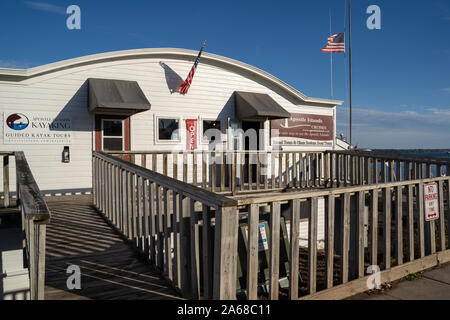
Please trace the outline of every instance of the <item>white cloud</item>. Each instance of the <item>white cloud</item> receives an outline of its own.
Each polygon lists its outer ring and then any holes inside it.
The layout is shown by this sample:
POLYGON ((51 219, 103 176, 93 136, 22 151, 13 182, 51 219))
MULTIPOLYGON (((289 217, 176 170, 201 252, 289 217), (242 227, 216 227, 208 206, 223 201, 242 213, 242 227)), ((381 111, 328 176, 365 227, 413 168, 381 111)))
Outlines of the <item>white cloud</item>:
POLYGON ((445 92, 450 93, 450 88, 443 88, 442 90, 445 92))
POLYGON ((44 2, 40 2, 24 1, 25 4, 31 8, 41 11, 42 11, 59 14, 62 15, 66 15, 66 9, 63 7, 51 4, 44 2))
POLYGON ((439 115, 450 116, 450 109, 443 109, 431 108, 426 109, 431 112, 435 115, 439 115))
MULTIPOLYGON (((446 109, 430 108, 423 108, 424 113, 419 113, 416 111, 409 110, 397 112, 391 112, 358 108, 353 108, 352 133, 352 142, 360 147, 377 148, 450 148, 450 108, 446 109)), ((348 126, 349 112, 348 108, 338 108, 337 117, 337 134, 341 132, 348 134, 348 126)))

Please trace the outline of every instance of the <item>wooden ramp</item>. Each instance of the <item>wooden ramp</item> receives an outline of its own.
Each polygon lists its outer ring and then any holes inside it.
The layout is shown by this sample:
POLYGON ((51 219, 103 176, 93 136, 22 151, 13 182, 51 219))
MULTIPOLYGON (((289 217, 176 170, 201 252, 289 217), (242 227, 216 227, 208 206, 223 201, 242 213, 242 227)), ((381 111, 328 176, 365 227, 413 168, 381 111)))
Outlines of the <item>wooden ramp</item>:
POLYGON ((78 300, 93 299, 108 300, 112 299, 137 300, 162 300, 181 299, 177 293, 168 285, 150 265, 137 255, 136 251, 120 237, 120 235, 111 228, 93 207, 90 201, 82 200, 72 200, 68 201, 48 201, 48 206, 51 212, 51 221, 47 229, 46 279, 45 300, 59 300, 74 299, 78 300), (79 266, 81 273, 81 290, 68 290, 67 281, 71 274, 66 274, 67 268, 72 265, 79 266))

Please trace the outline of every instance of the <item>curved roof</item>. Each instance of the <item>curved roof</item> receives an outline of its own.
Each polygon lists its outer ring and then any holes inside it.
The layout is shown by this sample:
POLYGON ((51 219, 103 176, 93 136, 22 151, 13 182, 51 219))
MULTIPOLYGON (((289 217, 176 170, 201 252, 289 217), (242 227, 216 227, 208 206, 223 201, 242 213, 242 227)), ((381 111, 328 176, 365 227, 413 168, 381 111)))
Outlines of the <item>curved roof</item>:
MULTIPOLYGON (((133 59, 156 58, 166 58, 178 60, 194 61, 198 55, 198 51, 175 48, 153 48, 149 49, 139 49, 109 52, 85 56, 27 69, 6 69, 0 68, 0 80, 15 82, 19 82, 31 78, 84 65, 98 64, 98 63, 133 59)), ((222 68, 250 76, 253 79, 266 82, 280 89, 289 95, 305 102, 333 106, 342 104, 342 101, 308 97, 292 87, 270 74, 257 68, 239 61, 218 55, 204 52, 202 55, 201 63, 217 66, 222 68)))

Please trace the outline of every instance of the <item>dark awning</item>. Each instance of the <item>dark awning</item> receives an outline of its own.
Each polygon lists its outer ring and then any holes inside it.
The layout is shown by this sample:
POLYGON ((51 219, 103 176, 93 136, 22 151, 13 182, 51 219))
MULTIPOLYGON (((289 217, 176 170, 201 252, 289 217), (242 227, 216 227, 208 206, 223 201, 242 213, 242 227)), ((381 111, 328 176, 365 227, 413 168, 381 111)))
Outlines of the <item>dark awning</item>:
POLYGON ((140 112, 150 110, 151 105, 140 87, 136 81, 113 80, 107 79, 97 79, 89 78, 89 111, 96 113, 121 114, 130 115, 140 112))
POLYGON ((290 118, 291 114, 288 112, 267 94, 247 92, 235 91, 235 115, 237 120, 245 120, 258 119, 262 120, 269 119, 277 119, 290 118))

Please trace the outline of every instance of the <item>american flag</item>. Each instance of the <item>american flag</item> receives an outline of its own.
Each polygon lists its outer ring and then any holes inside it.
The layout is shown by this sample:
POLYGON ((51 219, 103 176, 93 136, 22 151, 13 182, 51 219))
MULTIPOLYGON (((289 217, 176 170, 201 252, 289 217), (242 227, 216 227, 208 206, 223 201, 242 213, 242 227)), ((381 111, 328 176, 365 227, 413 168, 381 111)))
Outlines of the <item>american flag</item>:
POLYGON ((332 36, 328 38, 328 42, 326 46, 320 51, 322 52, 330 53, 337 52, 341 52, 345 53, 345 33, 340 33, 332 36))
POLYGON ((180 88, 179 92, 184 95, 185 94, 187 94, 193 79, 195 72, 195 71, 200 60, 201 55, 203 50, 205 46, 206 41, 204 41, 201 49, 190 72, 189 72, 188 76, 185 81, 180 87, 180 88))

